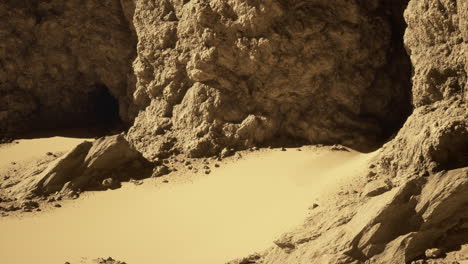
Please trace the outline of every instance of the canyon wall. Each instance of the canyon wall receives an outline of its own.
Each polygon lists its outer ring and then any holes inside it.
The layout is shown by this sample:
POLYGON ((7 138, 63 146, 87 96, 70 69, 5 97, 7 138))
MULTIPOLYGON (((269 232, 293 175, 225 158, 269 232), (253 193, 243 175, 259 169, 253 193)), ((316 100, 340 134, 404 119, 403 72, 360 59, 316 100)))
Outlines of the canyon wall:
POLYGON ((411 111, 409 81, 411 67, 401 41, 404 24, 401 18, 404 2, 354 1, 247 1, 235 0, 189 1, 176 0, 152 1, 136 0, 78 1, 22 1, 3 1, 0 7, 5 23, 1 23, 2 51, 0 58, 2 65, 0 89, 1 97, 0 119, 3 131, 12 133, 44 127, 55 128, 70 124, 83 124, 100 116, 118 111, 121 120, 132 126, 127 138, 148 158, 182 152, 194 157, 215 155, 225 148, 241 149, 257 145, 297 143, 339 143, 366 151, 374 149, 398 129, 411 111), (118 110, 108 108, 111 97, 118 101, 118 110))
POLYGON ((277 246, 231 263, 412 263, 425 264, 434 263, 445 264, 466 262, 466 256, 457 253, 468 241, 468 128, 467 85, 468 1, 455 1, 411 0, 403 15, 408 25, 405 35, 404 42, 411 59, 414 73, 412 79, 413 102, 415 109, 395 138, 382 147, 370 168, 367 178, 368 182, 332 206, 313 211, 303 225, 279 237, 275 242, 277 246), (374 186, 372 192, 365 191, 374 186))
POLYGON ((132 62, 135 57, 136 38, 131 25, 133 11, 129 1, 119 2, 119 0, 91 1, 74 0, 70 1, 53 0, 49 1, 8 0, 0 2, 0 125, 0 134, 16 135, 20 132, 35 130, 43 128, 56 129, 67 126, 87 125, 94 122, 105 122, 108 117, 106 113, 113 115, 107 107, 112 107, 112 97, 116 100, 116 108, 122 119, 130 121, 130 100, 135 81, 132 68, 132 62))
POLYGON ((215 155, 225 147, 239 149, 281 141, 282 137, 308 143, 339 143, 362 150, 371 150, 397 130, 410 112, 410 64, 402 44, 402 12, 405 1, 382 3, 375 1, 365 1, 359 4, 352 1, 243 1, 239 0, 185 1, 150 1, 138 0, 136 4, 134 23, 139 40, 134 68, 137 84, 133 102, 142 109, 129 132, 129 140, 149 158, 156 156, 167 156, 177 150, 194 157, 215 155))
POLYGON ((224 148, 242 149, 257 145, 307 143, 341 144, 365 151, 374 150, 387 140, 392 139, 380 149, 367 177, 370 185, 380 181, 387 185, 384 191, 364 194, 361 188, 332 208, 317 209, 301 227, 279 237, 274 248, 236 262, 241 263, 349 263, 405 263, 424 258, 425 250, 435 247, 450 251, 468 242, 468 217, 467 213, 468 181, 467 76, 468 2, 464 0, 418 0, 404 1, 368 0, 356 1, 322 0, 307 1, 291 0, 213 0, 209 1, 193 0, 128 0, 16 1, 8 0, 0 3, 0 39, 0 133, 15 133, 45 127, 54 128, 78 123, 85 124, 102 115, 103 121, 116 110, 120 119, 130 126, 125 138, 150 161, 179 152, 194 157, 217 155, 224 148), (107 106, 114 98, 118 108, 107 113, 107 106))

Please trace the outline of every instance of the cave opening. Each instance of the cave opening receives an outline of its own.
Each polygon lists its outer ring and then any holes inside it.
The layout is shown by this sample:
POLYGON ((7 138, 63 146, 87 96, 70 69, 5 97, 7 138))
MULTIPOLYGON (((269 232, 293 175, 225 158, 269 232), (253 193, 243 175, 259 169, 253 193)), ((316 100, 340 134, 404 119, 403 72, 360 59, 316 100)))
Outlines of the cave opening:
POLYGON ((55 137, 53 136, 84 138, 95 138, 122 132, 126 128, 120 116, 120 109, 119 100, 109 91, 108 87, 102 84, 94 84, 78 93, 69 101, 71 104, 66 110, 58 111, 51 111, 48 109, 40 110, 38 121, 34 122, 32 129, 13 137, 19 139, 30 139, 44 137, 55 137))
POLYGON ((372 118, 381 129, 380 135, 378 137, 380 142, 369 150, 373 151, 392 139, 397 134, 413 111, 412 94, 412 81, 413 69, 409 54, 404 43, 404 36, 407 26, 404 16, 409 0, 383 0, 381 4, 376 12, 380 14, 389 22, 390 28, 390 34, 387 55, 387 63, 380 71, 377 76, 377 79, 382 76, 391 82, 377 82, 373 84, 375 89, 386 88, 376 93, 379 98, 368 96, 362 106, 362 112, 363 116, 372 118), (386 111, 378 110, 381 105, 386 105, 386 111))
POLYGON ((102 85, 96 85, 96 89, 89 94, 89 104, 90 102, 89 116, 90 124, 103 125, 108 126, 112 126, 121 123, 121 120, 119 114, 119 103, 117 99, 113 96, 111 94, 106 86, 102 85))
POLYGON ((87 93, 83 94, 77 105, 81 109, 75 112, 71 123, 65 121, 63 128, 63 132, 59 131, 54 131, 53 133, 61 135, 77 137, 99 137, 111 134, 121 133, 124 129, 124 125, 120 117, 120 108, 118 99, 111 93, 106 85, 98 83, 92 86, 87 93))

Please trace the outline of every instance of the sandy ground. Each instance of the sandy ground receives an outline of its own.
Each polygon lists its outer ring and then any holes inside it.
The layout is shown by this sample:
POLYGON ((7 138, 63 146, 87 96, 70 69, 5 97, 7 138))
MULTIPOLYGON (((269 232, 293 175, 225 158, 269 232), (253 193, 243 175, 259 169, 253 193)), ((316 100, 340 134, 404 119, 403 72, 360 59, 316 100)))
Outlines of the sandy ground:
MULTIPOLYGON (((80 263, 82 258, 112 257, 133 264, 163 263, 168 264, 201 264, 222 263, 269 247, 280 234, 301 223, 307 215, 308 209, 314 203, 323 204, 336 198, 336 193, 357 188, 357 177, 361 176, 373 154, 361 154, 356 152, 332 151, 328 148, 305 147, 298 151, 294 148, 283 151, 276 149, 242 153, 243 159, 232 158, 222 162, 220 168, 213 169, 210 175, 183 170, 160 178, 145 180, 142 185, 124 184, 123 188, 111 191, 86 193, 77 200, 62 202, 63 208, 0 218, 0 262, 10 264, 48 264, 69 262, 80 263)), ((30 140, 0 147, 0 167, 15 161, 38 158, 46 152, 63 151, 71 148, 84 139, 60 138, 30 140)))

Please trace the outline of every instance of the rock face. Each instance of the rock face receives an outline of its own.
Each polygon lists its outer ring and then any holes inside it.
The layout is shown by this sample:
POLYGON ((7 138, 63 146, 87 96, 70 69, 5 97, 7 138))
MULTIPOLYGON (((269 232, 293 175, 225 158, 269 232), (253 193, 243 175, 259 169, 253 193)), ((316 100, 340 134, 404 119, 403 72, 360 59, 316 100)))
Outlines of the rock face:
POLYGON ((128 122, 131 118, 129 112, 130 96, 134 87, 134 79, 131 65, 135 55, 136 38, 131 26, 132 14, 131 1, 126 0, 84 1, 74 0, 65 2, 60 0, 44 1, 16 0, 8 0, 0 2, 0 15, 2 19, 0 26, 0 104, 0 134, 13 133, 42 128, 57 128, 97 122, 101 123, 109 119, 118 119, 120 110, 120 117, 128 122))
POLYGON ((360 4, 351 1, 244 1, 240 0, 182 1, 136 1, 134 23, 138 37, 138 56, 134 63, 134 69, 137 80, 134 102, 146 110, 140 112, 129 132, 129 140, 148 157, 180 151, 195 157, 217 154, 224 147, 244 148, 257 144, 266 143, 279 136, 301 139, 310 143, 339 143, 368 151, 397 128, 410 112, 409 80, 410 64, 401 44, 402 19, 398 20, 406 1, 364 1, 360 4))
POLYGON ((410 111, 409 80, 411 67, 401 41, 403 23, 400 17, 406 1, 365 1, 361 3, 337 1, 253 1, 231 0, 189 1, 173 0, 155 1, 139 0, 73 1, 9 1, 1 2, 0 9, 7 22, 1 24, 2 51, 0 58, 4 66, 0 72, 0 119, 3 132, 23 130, 37 126, 55 127, 97 119, 120 118, 130 124, 140 111, 127 137, 146 157, 163 156, 175 152, 183 152, 195 157, 217 154, 224 148, 245 148, 270 142, 277 137, 295 138, 309 143, 338 143, 369 151, 398 129, 410 111))
POLYGON ((464 0, 374 0, 352 1, 324 0, 307 1, 293 0, 165 0, 47 1, 8 0, 0 2, 0 16, 7 18, 0 25, 0 133, 14 132, 41 126, 58 126, 90 119, 107 120, 118 111, 120 120, 133 124, 126 135, 100 139, 94 143, 83 143, 31 180, 17 187, 40 193, 91 186, 114 187, 126 174, 124 168, 135 170, 149 162, 145 159, 163 158, 178 152, 194 157, 231 154, 236 149, 277 142, 284 138, 311 143, 340 144, 362 150, 371 150, 397 131, 392 140, 383 146, 371 172, 372 180, 362 193, 340 201, 333 207, 319 206, 303 225, 277 239, 274 247, 260 254, 255 254, 233 263, 429 263, 425 260, 428 250, 437 249, 448 254, 468 242, 468 131, 467 82, 468 2, 464 0))
MULTIPOLYGON (((275 241, 276 246, 264 252, 248 263, 414 263, 457 263, 467 258, 460 255, 448 253, 446 261, 440 253, 459 250, 468 244, 468 131, 467 83, 468 1, 456 1, 411 0, 404 14, 408 25, 405 35, 405 44, 414 67, 413 84, 413 102, 416 108, 396 137, 382 148, 376 162, 378 166, 372 166, 372 175, 380 179, 368 184, 364 190, 364 195, 340 202, 331 208, 315 211, 302 226, 282 236, 275 241), (386 192, 368 192, 385 187, 384 179, 391 181, 395 188, 386 192), (436 260, 425 260, 425 258, 441 258, 436 260)), ((245 263, 239 260, 232 263, 245 263)))

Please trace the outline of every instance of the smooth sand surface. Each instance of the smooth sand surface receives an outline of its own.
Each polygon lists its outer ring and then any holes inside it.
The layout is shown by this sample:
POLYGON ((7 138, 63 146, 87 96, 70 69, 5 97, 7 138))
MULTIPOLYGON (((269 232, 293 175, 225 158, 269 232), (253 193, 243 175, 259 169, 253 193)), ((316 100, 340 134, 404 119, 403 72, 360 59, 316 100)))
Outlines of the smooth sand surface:
MULTIPOLYGON (((0 262, 7 264, 62 264, 66 261, 79 264, 82 256, 91 259, 110 256, 131 264, 218 264, 265 249, 273 244, 273 240, 283 232, 302 223, 307 214, 307 208, 313 203, 327 196, 327 192, 335 192, 340 184, 346 184, 365 169, 372 154, 361 154, 354 152, 332 152, 328 150, 313 148, 304 148, 302 152, 291 149, 285 152, 278 150, 266 150, 249 154, 243 159, 223 165, 207 176, 197 176, 193 182, 155 185, 150 179, 140 186, 125 184, 123 188, 112 191, 90 193, 78 200, 64 203, 62 208, 36 215, 26 215, 21 218, 7 217, 0 220, 0 262)), ((4 152, 9 148, 2 148, 0 152, 4 152)))
POLYGON ((41 157, 48 152, 59 152, 71 150, 75 146, 85 140, 92 141, 93 139, 74 138, 60 137, 52 137, 48 138, 30 139, 25 139, 17 140, 12 143, 0 145, 0 168, 4 167, 12 162, 24 161, 41 157))

